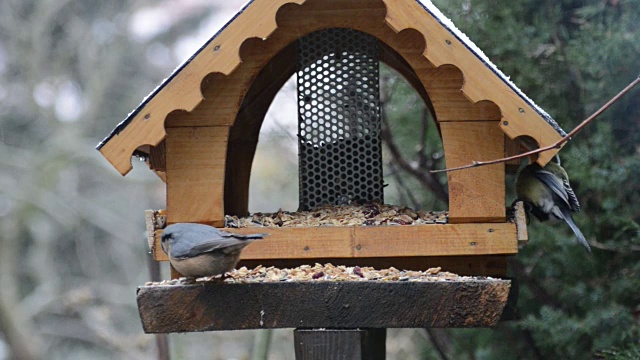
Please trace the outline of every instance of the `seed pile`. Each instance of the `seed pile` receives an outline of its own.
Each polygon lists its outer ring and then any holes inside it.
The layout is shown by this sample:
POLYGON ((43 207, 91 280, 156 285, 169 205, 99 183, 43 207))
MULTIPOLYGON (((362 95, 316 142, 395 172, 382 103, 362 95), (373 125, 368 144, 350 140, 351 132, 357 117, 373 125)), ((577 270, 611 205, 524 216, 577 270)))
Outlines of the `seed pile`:
MULTIPOLYGON (((433 268, 423 271, 399 270, 393 267, 386 269, 377 270, 371 267, 349 267, 341 265, 337 266, 329 263, 328 264, 303 265, 299 267, 281 269, 273 267, 264 267, 260 265, 253 269, 241 268, 228 273, 223 277, 219 275, 215 277, 205 277, 197 279, 196 283, 213 282, 238 283, 264 283, 287 282, 339 281, 372 281, 393 282, 397 281, 420 282, 455 281, 466 281, 487 279, 483 277, 460 276, 456 274, 444 271, 439 267, 433 268)), ((158 283, 148 282, 144 286, 161 285, 176 285, 186 283, 194 283, 184 278, 179 279, 167 280, 158 283)))
POLYGON ((225 227, 232 228, 259 227, 306 227, 329 226, 369 226, 392 225, 439 224, 446 224, 448 220, 448 211, 416 211, 410 208, 383 204, 372 203, 361 205, 325 205, 311 211, 292 212, 280 210, 274 213, 256 213, 247 217, 225 216, 225 227))

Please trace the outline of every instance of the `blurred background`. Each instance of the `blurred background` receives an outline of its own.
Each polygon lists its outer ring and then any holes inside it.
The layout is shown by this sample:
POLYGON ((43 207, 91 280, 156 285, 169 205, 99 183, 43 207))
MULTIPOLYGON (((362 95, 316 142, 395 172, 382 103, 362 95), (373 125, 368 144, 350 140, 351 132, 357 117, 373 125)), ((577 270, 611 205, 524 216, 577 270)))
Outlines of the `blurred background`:
MULTIPOLYGON (((168 0, 1 0, 0 5, 0 359, 157 359, 154 336, 142 333, 135 302, 135 288, 149 280, 143 210, 164 208, 164 185, 144 164, 134 160, 134 170, 124 179, 94 150, 97 143, 178 65, 188 57, 243 5, 244 1, 168 0)), ((530 242, 510 264, 510 273, 520 281, 519 318, 492 329, 390 329, 387 342, 388 359, 640 359, 640 89, 631 92, 570 142, 560 153, 584 210, 575 219, 594 249, 593 257, 588 257, 565 225, 550 227, 531 221, 530 242)), ((640 74, 640 0, 457 0, 433 0, 520 88, 553 116, 568 131, 640 74)), ((431 176, 427 170, 444 167, 438 132, 421 100, 404 80, 383 66, 381 70, 384 123, 386 202, 429 210, 446 209, 446 176, 431 176)), ((297 204, 297 173, 295 80, 291 80, 281 91, 265 120, 253 168, 250 211, 296 210, 297 204)), ((235 331, 168 336, 173 359, 259 359, 254 341, 259 331, 235 331)), ((293 359, 292 330, 274 330, 268 359, 293 359)))

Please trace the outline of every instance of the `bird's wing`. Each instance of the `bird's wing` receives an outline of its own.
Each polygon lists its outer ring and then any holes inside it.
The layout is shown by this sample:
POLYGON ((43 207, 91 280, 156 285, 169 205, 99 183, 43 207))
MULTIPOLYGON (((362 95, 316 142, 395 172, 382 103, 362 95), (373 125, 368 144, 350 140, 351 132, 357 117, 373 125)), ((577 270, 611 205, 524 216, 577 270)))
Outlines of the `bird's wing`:
MULTIPOLYGON (((569 196, 562 181, 556 176, 552 173, 548 171, 544 170, 539 170, 535 172, 535 177, 541 181, 548 187, 570 208, 572 208, 569 202, 569 196)), ((575 197, 575 193, 573 196, 575 197)))
POLYGON ((239 239, 232 237, 223 237, 218 236, 211 238, 202 240, 191 246, 176 246, 171 248, 172 257, 179 258, 184 258, 193 257, 201 254, 219 250, 224 251, 226 249, 230 251, 239 250, 250 243, 255 239, 239 239))
POLYGON ((568 180, 564 179, 563 180, 563 185, 564 189, 568 196, 569 204, 570 208, 575 212, 579 212, 581 209, 580 203, 579 202, 568 180))
POLYGON ((192 257, 204 253, 215 251, 220 251, 224 253, 234 252, 240 250, 255 240, 264 238, 268 234, 237 234, 217 229, 211 229, 211 231, 206 231, 206 233, 189 246, 181 247, 180 252, 176 252, 172 249, 172 255, 175 257, 192 257))
POLYGON ((268 234, 250 234, 246 235, 227 232, 210 226, 199 224, 175 224, 166 228, 164 232, 173 232, 171 239, 170 251, 173 258, 186 258, 196 256, 203 253, 220 250, 224 253, 234 252, 239 250, 250 243, 254 240, 262 238, 268 234))

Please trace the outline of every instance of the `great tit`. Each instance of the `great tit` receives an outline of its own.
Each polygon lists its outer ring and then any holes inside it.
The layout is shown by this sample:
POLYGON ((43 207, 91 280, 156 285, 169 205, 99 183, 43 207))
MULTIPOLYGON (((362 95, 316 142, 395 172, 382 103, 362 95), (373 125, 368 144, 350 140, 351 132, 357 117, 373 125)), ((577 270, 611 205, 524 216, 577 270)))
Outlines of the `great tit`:
POLYGON ((264 238, 268 234, 250 234, 246 235, 227 232, 208 225, 189 223, 176 223, 165 228, 161 237, 161 244, 164 251, 169 257, 171 265, 180 273, 185 276, 194 278, 224 274, 232 270, 239 261, 241 250, 255 240, 264 238))
POLYGON ((526 209, 541 221, 552 220, 562 220, 567 223, 574 233, 579 241, 590 254, 591 250, 584 236, 573 220, 571 213, 580 211, 580 204, 570 184, 567 172, 560 166, 558 158, 558 163, 551 161, 543 168, 536 163, 529 164, 519 172, 516 181, 516 191, 518 199, 524 202, 526 209))

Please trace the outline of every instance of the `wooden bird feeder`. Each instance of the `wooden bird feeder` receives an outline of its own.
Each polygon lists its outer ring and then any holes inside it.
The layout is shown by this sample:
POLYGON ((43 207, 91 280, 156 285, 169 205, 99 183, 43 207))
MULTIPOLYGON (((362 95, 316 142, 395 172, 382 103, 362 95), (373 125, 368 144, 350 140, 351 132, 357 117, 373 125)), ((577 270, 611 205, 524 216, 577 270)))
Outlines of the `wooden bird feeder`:
MULTIPOLYGON (((167 184, 167 223, 195 222, 225 227, 225 215, 248 216, 249 184, 252 163, 262 122, 275 95, 290 76, 298 74, 298 87, 301 208, 318 206, 317 196, 337 205, 341 200, 381 200, 380 148, 377 65, 380 60, 404 76, 431 109, 441 132, 447 168, 490 159, 521 152, 516 139, 525 135, 545 147, 566 135, 553 119, 531 101, 492 64, 477 47, 427 0, 253 0, 141 103, 97 148, 123 176, 130 172, 132 155, 144 156, 150 168, 167 184), (347 173, 371 171, 366 182, 356 176, 341 182, 332 178, 347 173), (318 181, 336 181, 331 191, 312 184, 318 181), (332 158, 341 168, 321 158, 332 158)), ((155 287, 143 285, 137 294, 145 332, 164 332, 281 327, 331 328, 457 326, 494 326, 508 298, 509 280, 485 280, 470 284, 351 284, 347 283, 270 284, 155 287), (351 302, 350 312, 341 306, 351 302), (281 305, 288 300, 290 309, 281 305)), ((519 221, 507 219, 504 163, 448 173, 449 199, 448 223, 429 225, 260 228, 271 236, 248 246, 241 256, 245 265, 293 266, 314 262, 420 269, 436 266, 465 275, 505 276, 507 256, 517 254, 519 242, 527 239, 522 210, 515 211, 519 221)), ((161 231, 152 227, 151 253, 157 261, 168 260, 157 244, 161 231)), ((537 161, 544 166, 558 150, 541 153, 537 161)), ((256 232, 256 228, 226 229, 238 232, 256 232)))

